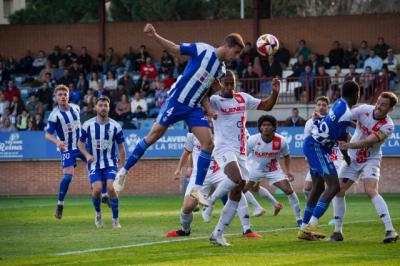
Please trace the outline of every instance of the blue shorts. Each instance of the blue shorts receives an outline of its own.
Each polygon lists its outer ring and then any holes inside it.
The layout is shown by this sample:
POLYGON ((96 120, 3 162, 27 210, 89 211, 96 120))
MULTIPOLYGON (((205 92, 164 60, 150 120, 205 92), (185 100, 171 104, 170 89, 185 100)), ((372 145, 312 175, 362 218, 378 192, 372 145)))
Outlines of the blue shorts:
POLYGON ((86 162, 86 158, 85 157, 80 151, 81 150, 75 149, 77 150, 73 150, 65 152, 61 152, 62 159, 61 164, 62 162, 62 168, 66 168, 72 166, 76 167, 77 163, 76 164, 76 159, 79 158, 83 161, 86 162))
POLYGON ((161 125, 167 127, 179 121, 185 121, 189 128, 196 127, 210 127, 207 119, 204 114, 202 108, 198 107, 190 107, 178 102, 174 99, 168 99, 163 105, 160 110, 160 112, 157 118, 157 122, 161 125))
POLYGON ((90 171, 89 174, 89 178, 90 184, 93 184, 94 182, 101 181, 105 181, 108 179, 115 180, 115 179, 118 169, 116 166, 111 166, 113 167, 108 167, 101 169, 95 169, 90 171))
POLYGON ((307 159, 310 169, 310 174, 318 175, 322 177, 325 175, 332 175, 337 174, 334 164, 330 158, 330 154, 319 142, 315 141, 312 136, 308 136, 304 141, 303 146, 303 151, 307 159))

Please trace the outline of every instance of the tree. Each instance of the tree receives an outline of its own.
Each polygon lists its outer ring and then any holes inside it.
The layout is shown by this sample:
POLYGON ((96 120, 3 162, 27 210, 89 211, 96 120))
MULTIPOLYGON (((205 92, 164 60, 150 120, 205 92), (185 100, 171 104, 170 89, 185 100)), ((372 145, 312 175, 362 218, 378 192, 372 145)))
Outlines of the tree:
POLYGON ((98 0, 84 0, 86 1, 78 0, 32 0, 32 2, 24 9, 17 11, 11 15, 10 14, 9 20, 11 24, 51 24, 64 23, 68 24, 73 23, 86 23, 98 21, 98 0))

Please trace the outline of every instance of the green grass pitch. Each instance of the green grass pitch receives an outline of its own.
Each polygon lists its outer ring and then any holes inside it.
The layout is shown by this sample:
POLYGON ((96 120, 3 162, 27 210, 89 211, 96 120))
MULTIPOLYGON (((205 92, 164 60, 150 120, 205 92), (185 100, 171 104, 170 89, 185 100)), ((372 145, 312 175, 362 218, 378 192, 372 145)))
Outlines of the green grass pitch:
MULTIPOLYGON (((209 224, 202 222, 200 213, 196 213, 192 227, 192 234, 189 238, 171 239, 165 237, 166 231, 179 228, 179 212, 182 200, 181 196, 125 196, 121 198, 120 215, 121 229, 111 229, 111 210, 102 205, 103 212, 104 228, 96 229, 94 225, 94 211, 89 196, 67 196, 63 220, 56 220, 53 216, 57 197, 0 197, 0 265, 135 265, 139 264, 162 265, 330 265, 400 265, 400 243, 382 244, 384 233, 384 227, 366 195, 348 195, 347 200, 347 215, 345 219, 344 233, 345 241, 341 243, 315 242, 305 242, 297 239, 297 231, 292 211, 285 197, 279 196, 285 207, 277 217, 272 216, 271 206, 265 200, 259 199, 260 203, 270 211, 265 216, 251 219, 254 231, 264 234, 262 239, 247 239, 241 236, 241 229, 238 217, 226 231, 226 237, 233 247, 217 247, 209 244, 208 238, 218 220, 222 204, 218 204, 212 220, 209 224)), ((395 227, 400 232, 400 195, 384 195, 389 207, 395 227)), ((327 224, 332 215, 332 209, 330 209, 321 221, 322 229, 325 233, 331 233, 333 228, 327 224)))

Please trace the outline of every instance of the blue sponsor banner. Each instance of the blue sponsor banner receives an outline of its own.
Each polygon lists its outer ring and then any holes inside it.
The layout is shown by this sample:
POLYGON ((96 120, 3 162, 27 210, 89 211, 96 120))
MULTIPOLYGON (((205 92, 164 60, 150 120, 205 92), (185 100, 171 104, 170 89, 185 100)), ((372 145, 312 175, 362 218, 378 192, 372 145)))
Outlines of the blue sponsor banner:
MULTIPOLYGON (((0 132, 0 160, 35 160, 60 159, 60 154, 56 149, 55 145, 44 138, 44 132, 32 131, 34 132, 0 132)), ((166 134, 156 143, 149 148, 143 158, 179 158, 182 152, 187 132, 186 130, 168 130, 166 134)), ((292 156, 303 156, 302 148, 304 127, 282 127, 278 129, 278 133, 284 136, 288 140, 290 151, 292 156)), ((395 130, 389 139, 387 139, 383 145, 383 152, 385 156, 400 156, 400 126, 396 126, 395 130)), ((147 134, 148 130, 124 130, 126 152, 130 154, 133 150, 137 142, 147 134)), ((257 128, 249 128, 250 135, 257 133, 257 128)))

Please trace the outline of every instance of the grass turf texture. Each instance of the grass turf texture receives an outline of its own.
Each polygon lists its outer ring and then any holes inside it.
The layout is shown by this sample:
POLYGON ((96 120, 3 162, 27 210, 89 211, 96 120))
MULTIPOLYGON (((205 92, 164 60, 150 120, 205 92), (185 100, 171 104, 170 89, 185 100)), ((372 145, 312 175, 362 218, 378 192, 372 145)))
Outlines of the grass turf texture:
MULTIPOLYGON (((102 204, 104 228, 96 229, 94 225, 94 211, 89 196, 67 196, 63 220, 56 220, 53 216, 57 197, 0 197, 0 265, 90 265, 99 264, 103 265, 136 264, 171 265, 348 265, 400 265, 400 243, 382 244, 384 233, 384 227, 366 195, 349 195, 347 199, 347 214, 345 219, 344 232, 345 241, 341 243, 307 242, 298 240, 294 217, 286 198, 282 196, 277 197, 286 206, 277 217, 272 216, 272 208, 265 200, 259 199, 260 203, 269 210, 265 216, 251 219, 254 231, 263 233, 263 239, 247 239, 241 236, 241 227, 237 216, 226 232, 228 240, 234 247, 217 247, 209 244, 208 238, 218 220, 222 204, 218 203, 211 223, 207 224, 202 221, 200 213, 196 213, 192 227, 192 235, 186 240, 165 238, 167 230, 179 229, 179 212, 182 201, 181 196, 134 196, 121 198, 120 215, 121 229, 111 229, 111 210, 102 204), (61 253, 115 247, 115 249, 77 254, 61 255, 61 253), (153 243, 167 241, 163 243, 153 243)), ((399 232, 400 218, 400 196, 384 195, 389 207, 395 227, 399 232)), ((334 227, 326 225, 332 216, 331 207, 321 222, 323 231, 329 235, 334 227)))

